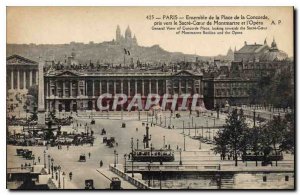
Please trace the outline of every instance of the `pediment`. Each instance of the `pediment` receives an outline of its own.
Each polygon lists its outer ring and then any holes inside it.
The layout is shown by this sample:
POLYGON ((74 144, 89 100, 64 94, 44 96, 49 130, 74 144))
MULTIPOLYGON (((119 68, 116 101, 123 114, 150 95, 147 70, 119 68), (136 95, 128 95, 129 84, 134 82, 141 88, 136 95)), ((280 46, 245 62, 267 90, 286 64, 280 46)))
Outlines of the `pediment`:
POLYGON ((175 74, 174 76, 193 76, 195 75, 187 71, 183 70, 184 71, 181 71, 175 74))
POLYGON ((38 65, 38 63, 29 59, 23 57, 18 55, 13 55, 8 57, 7 56, 6 64, 9 65, 38 65))
POLYGON ((80 75, 74 73, 74 72, 69 71, 65 71, 63 72, 58 74, 55 76, 64 77, 76 77, 80 75))

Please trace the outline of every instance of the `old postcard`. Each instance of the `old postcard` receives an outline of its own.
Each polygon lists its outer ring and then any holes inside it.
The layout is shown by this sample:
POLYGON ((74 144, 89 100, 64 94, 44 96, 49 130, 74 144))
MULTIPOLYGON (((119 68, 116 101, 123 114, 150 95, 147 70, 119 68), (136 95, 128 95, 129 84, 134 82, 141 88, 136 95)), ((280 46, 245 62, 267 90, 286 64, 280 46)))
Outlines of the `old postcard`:
POLYGON ((90 190, 137 190, 238 189, 295 189, 295 110, 294 7, 7 7, 6 83, 7 175, 7 189, 26 190, 30 189, 45 190, 83 189, 90 190))

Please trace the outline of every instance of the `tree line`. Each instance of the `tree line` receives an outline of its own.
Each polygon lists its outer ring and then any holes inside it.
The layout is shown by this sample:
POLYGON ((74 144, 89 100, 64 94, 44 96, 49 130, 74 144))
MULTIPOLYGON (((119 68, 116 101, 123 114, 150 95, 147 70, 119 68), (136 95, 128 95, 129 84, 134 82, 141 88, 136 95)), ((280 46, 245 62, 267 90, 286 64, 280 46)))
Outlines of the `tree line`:
MULTIPOLYGON (((286 114, 285 116, 275 116, 272 120, 249 127, 246 122, 246 118, 242 109, 240 110, 235 109, 228 114, 225 125, 216 134, 214 138, 215 144, 213 151, 221 156, 221 160, 225 160, 226 158, 235 160, 235 166, 238 166, 238 160, 241 160, 246 155, 250 153, 257 157, 256 160, 256 165, 257 167, 258 156, 261 156, 263 160, 261 161, 268 161, 270 155, 273 154, 278 155, 284 152, 289 152, 294 153, 295 126, 293 113, 286 114)), ((276 161, 276 167, 277 165, 277 159, 276 161)))

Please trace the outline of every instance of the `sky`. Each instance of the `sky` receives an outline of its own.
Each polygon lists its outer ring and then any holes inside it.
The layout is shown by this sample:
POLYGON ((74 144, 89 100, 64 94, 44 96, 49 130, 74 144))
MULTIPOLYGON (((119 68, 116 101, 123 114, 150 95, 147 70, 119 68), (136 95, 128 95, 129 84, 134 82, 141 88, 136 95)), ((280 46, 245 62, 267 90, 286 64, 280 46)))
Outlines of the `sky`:
POLYGON ((117 25, 120 25, 122 35, 128 26, 130 26, 132 33, 136 35, 139 45, 144 46, 150 46, 158 44, 165 50, 173 52, 182 52, 188 54, 196 54, 202 56, 212 56, 220 54, 225 54, 230 47, 240 49, 246 40, 249 45, 255 43, 262 44, 266 38, 269 45, 275 37, 278 48, 286 52, 289 56, 293 56, 293 7, 7 7, 7 43, 13 43, 59 44, 68 43, 74 41, 87 43, 91 41, 97 43, 114 39, 117 25), (151 30, 154 20, 149 20, 145 18, 149 15, 153 15, 156 17, 160 17, 164 15, 173 15, 175 14, 180 16, 191 15, 197 16, 202 15, 245 15, 256 16, 267 15, 269 19, 266 26, 268 30, 247 31, 240 35, 186 35, 182 34, 178 35, 173 31, 155 31, 151 30), (270 25, 272 20, 276 21, 281 20, 281 25, 270 25))

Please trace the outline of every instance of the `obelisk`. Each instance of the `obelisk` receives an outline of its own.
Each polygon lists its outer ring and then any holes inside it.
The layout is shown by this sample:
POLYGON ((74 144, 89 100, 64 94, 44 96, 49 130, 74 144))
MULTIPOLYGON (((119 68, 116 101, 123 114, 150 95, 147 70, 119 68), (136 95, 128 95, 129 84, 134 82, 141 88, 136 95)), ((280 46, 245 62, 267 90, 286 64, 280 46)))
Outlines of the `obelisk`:
POLYGON ((44 90, 44 75, 43 70, 44 64, 45 62, 41 59, 43 58, 39 58, 38 71, 38 124, 41 125, 45 125, 45 113, 44 90))

